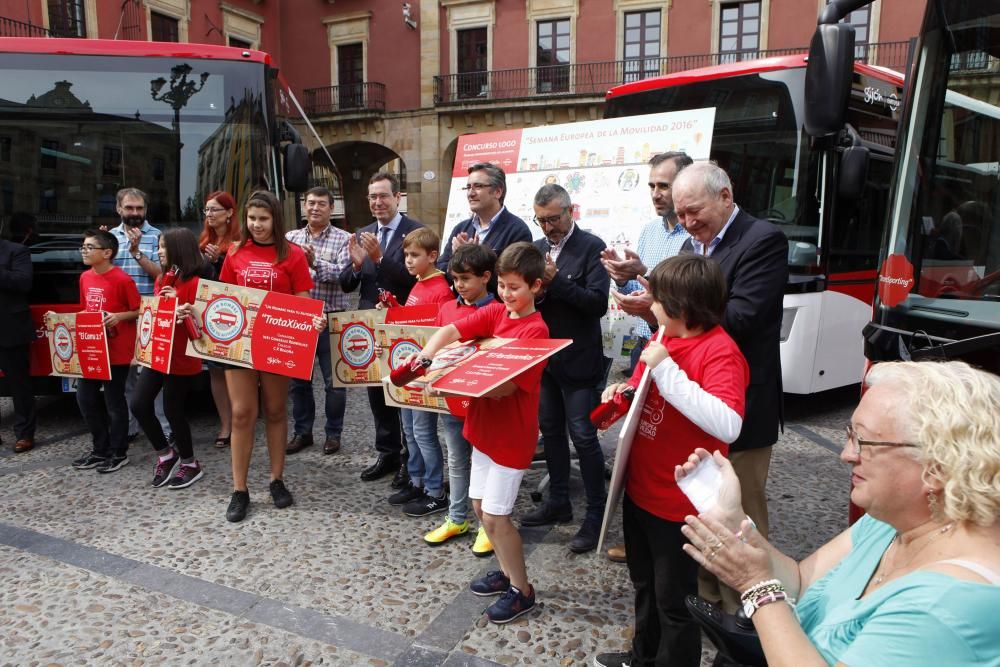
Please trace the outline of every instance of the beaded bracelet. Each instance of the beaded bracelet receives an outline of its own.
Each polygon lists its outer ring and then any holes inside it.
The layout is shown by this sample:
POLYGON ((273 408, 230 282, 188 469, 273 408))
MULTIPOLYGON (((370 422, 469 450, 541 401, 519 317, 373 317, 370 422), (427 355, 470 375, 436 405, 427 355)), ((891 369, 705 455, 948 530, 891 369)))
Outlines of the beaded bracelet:
POLYGON ((780 590, 784 591, 784 587, 779 579, 771 579, 770 580, 762 581, 750 587, 741 594, 741 601, 746 602, 762 595, 780 590))
POLYGON ((743 607, 744 613, 747 618, 751 618, 756 611, 762 607, 775 602, 783 601, 787 601, 788 597, 784 589, 781 589, 758 596, 751 600, 744 601, 743 607))

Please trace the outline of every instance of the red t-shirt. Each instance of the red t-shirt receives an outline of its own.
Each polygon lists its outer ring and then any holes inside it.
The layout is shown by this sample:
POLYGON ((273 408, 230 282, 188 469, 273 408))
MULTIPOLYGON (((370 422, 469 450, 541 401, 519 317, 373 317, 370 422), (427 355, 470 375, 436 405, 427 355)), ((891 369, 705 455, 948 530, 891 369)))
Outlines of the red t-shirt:
MULTIPOLYGON (((185 329, 184 322, 175 324, 174 341, 171 357, 170 375, 197 375, 201 370, 202 364, 201 359, 188 356, 186 350, 188 338, 185 329)), ((177 297, 178 305, 195 303, 199 278, 196 276, 187 280, 178 279, 174 284, 177 297)), ((161 286, 162 273, 155 281, 154 292, 158 294, 161 286)))
POLYGON ((444 303, 450 300, 455 300, 455 296, 442 272, 420 280, 414 285, 404 305, 409 306, 440 303, 444 303))
MULTIPOLYGON (((519 389, 512 394, 499 398, 481 398, 471 400, 463 431, 464 437, 477 449, 488 456, 497 464, 516 469, 526 469, 530 466, 538 438, 538 415, 541 377, 546 363, 542 362, 512 379, 519 389)), ((478 339, 492 337, 523 339, 549 338, 549 333, 540 313, 536 311, 527 317, 511 319, 504 304, 494 302, 475 311, 468 316, 454 323, 463 339, 478 339)))
POLYGON ((289 244, 287 257, 279 264, 275 264, 277 253, 275 245, 262 246, 250 241, 226 255, 219 277, 219 281, 231 284, 287 294, 295 294, 313 289, 314 282, 309 272, 308 262, 304 252, 297 245, 289 244))
MULTIPOLYGON (((118 313, 138 310, 140 303, 140 296, 136 285, 132 278, 116 265, 106 272, 100 275, 92 268, 82 273, 79 280, 82 311, 118 313)), ((136 331, 135 319, 121 322, 116 327, 117 335, 108 339, 109 354, 111 365, 131 365, 134 354, 136 331)))
MULTIPOLYGON (((674 473, 675 466, 685 461, 695 448, 701 447, 711 452, 717 450, 728 456, 728 445, 704 432, 662 397, 653 381, 646 398, 629 456, 626 491, 634 503, 646 511, 665 520, 679 522, 687 515, 698 513, 676 483, 674 473)), ((749 380, 748 365, 735 343, 719 325, 696 337, 667 339, 666 345, 671 357, 690 379, 698 383, 704 390, 720 399, 742 417, 745 409, 745 395, 749 380)), ((637 387, 646 364, 639 362, 628 384, 637 387)))
POLYGON ((442 303, 436 320, 434 326, 440 327, 455 323, 474 313, 484 306, 473 304, 466 304, 461 298, 452 298, 451 300, 442 303))

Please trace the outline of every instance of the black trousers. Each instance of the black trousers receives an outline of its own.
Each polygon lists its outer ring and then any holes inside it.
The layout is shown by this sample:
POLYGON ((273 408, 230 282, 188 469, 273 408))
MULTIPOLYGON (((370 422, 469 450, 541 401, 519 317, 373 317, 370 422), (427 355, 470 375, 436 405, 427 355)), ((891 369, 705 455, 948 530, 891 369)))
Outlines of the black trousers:
POLYGON ((156 452, 162 451, 170 445, 155 414, 154 401, 162 387, 164 412, 175 439, 175 445, 180 456, 184 459, 193 458, 193 448, 191 431, 186 416, 186 400, 197 379, 197 375, 166 375, 146 367, 138 377, 129 408, 156 452))
POLYGON ((683 667, 699 667, 701 658, 701 638, 700 629, 684 605, 684 596, 697 594, 697 563, 683 552, 681 546, 688 540, 679 532, 683 523, 664 520, 640 508, 626 494, 623 505, 623 527, 629 572, 635 591, 635 632, 632 648, 632 666, 683 667))
POLYGON ((399 408, 385 405, 383 389, 379 387, 368 387, 369 402, 375 425, 375 448, 379 455, 386 456, 392 456, 400 458, 404 447, 399 408))
POLYGON ((106 458, 112 456, 125 456, 129 445, 127 440, 129 415, 127 402, 125 396, 125 385, 130 365, 111 365, 111 381, 81 379, 77 386, 77 401, 82 415, 92 435, 93 453, 106 458))
POLYGON ((29 369, 29 344, 14 346, 0 346, 0 367, 6 376, 14 407, 14 421, 13 425, 16 439, 29 438, 34 438, 36 426, 35 402, 31 384, 29 369))

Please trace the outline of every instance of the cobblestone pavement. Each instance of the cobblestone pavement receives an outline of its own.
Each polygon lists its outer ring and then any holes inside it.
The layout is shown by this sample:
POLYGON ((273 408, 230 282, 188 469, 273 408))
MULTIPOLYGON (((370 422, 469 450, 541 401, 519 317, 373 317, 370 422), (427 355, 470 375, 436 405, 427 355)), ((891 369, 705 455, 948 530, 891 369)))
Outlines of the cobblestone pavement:
MULTIPOLYGON (((210 447, 216 433, 209 397, 201 394, 191 416, 197 455, 207 469, 204 479, 184 491, 151 488, 154 455, 143 437, 131 447, 129 465, 112 475, 71 469, 68 463, 90 446, 72 398, 44 400, 36 449, 14 456, 8 427, 0 464, 0 665, 498 665, 587 665, 598 651, 625 649, 630 636, 632 592, 625 567, 592 554, 574 555, 566 548, 576 524, 523 530, 529 573, 538 590, 539 609, 507 626, 489 625, 481 615, 485 603, 467 590, 468 581, 496 565, 470 554, 471 535, 432 549, 420 537, 444 517, 408 518, 386 503, 389 481, 360 482, 359 472, 373 460, 371 417, 363 390, 350 390, 342 451, 325 457, 320 443, 288 458, 285 479, 297 502, 290 509, 275 510, 267 492, 267 460, 260 430, 250 476, 251 510, 245 522, 231 525, 223 518, 231 489, 228 452, 210 447)), ((856 388, 789 402, 789 424, 775 451, 769 488, 773 535, 778 546, 795 555, 804 555, 845 527, 848 475, 838 459, 841 429, 855 403, 856 388)), ((529 494, 544 476, 540 468, 527 474, 514 515, 521 515, 533 505, 529 494)), ((578 520, 583 516, 582 487, 576 475, 572 489, 578 520)), ((9 426, 10 402, 2 399, 3 421, 9 426)), ((613 448, 614 432, 603 437, 607 449, 613 448)), ((609 539, 621 540, 618 523, 609 539)))

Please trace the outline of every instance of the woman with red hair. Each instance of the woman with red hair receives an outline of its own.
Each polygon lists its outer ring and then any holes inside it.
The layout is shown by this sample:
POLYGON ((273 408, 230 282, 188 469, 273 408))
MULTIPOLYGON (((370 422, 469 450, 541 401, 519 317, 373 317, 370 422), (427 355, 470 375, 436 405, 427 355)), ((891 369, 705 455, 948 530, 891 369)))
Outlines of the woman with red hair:
MULTIPOLYGON (((232 195, 224 191, 216 191, 208 195, 204 209, 204 227, 198 242, 199 247, 207 262, 213 266, 212 278, 217 280, 224 259, 232 243, 239 238, 239 222, 236 216, 236 204, 232 195)), ((218 448, 224 448, 230 445, 232 414, 224 372, 225 366, 208 360, 205 365, 209 369, 212 395, 220 418, 220 428, 214 445, 218 448)))

